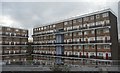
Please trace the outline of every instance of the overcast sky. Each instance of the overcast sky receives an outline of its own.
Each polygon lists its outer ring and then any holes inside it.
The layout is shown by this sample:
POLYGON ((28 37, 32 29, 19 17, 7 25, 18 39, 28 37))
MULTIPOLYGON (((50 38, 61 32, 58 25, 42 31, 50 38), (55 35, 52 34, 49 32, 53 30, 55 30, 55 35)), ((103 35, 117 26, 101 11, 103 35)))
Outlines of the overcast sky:
POLYGON ((29 29, 30 30, 30 34, 32 34, 32 28, 35 27, 40 26, 51 23, 57 21, 72 17, 73 16, 82 15, 88 13, 90 13, 96 11, 105 9, 110 8, 114 11, 117 16, 118 14, 118 7, 117 2, 120 0, 81 0, 78 2, 47 2, 48 1, 44 2, 17 2, 11 1, 13 2, 7 2, 8 1, 6 0, 6 3, 5 1, 2 1, 0 4, 0 25, 9 26, 13 27, 29 29))

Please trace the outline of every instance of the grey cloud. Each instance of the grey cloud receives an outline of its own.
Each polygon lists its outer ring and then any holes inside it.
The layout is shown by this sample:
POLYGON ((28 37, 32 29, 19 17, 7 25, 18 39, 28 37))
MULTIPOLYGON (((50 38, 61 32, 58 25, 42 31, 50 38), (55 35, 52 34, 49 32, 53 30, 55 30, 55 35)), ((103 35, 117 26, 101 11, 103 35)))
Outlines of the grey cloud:
MULTIPOLYGON (((3 2, 2 5, 2 10, 3 14, 1 15, 5 16, 8 15, 15 21, 16 21, 16 24, 14 24, 11 25, 19 27, 23 27, 30 30, 31 29, 35 26, 39 26, 43 25, 47 23, 55 22, 56 21, 65 19, 72 16, 86 14, 84 13, 94 12, 92 11, 96 10, 104 9, 105 6, 107 7, 105 8, 110 7, 116 12, 117 12, 116 3, 111 3, 113 2, 106 3, 107 5, 98 4, 100 5, 90 2, 3 2), (16 25, 17 24, 19 24, 19 25, 20 26, 16 25)), ((30 35, 32 32, 33 31, 30 31, 30 35)))

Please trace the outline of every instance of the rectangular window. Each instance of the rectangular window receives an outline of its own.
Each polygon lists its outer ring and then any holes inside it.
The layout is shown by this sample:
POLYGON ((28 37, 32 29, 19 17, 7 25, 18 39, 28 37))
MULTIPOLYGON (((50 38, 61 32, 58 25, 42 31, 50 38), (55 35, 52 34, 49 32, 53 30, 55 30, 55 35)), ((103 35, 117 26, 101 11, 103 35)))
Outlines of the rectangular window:
POLYGON ((97 49, 102 49, 101 45, 97 45, 97 49))
POLYGON ((95 34, 95 30, 93 30, 92 29, 91 34, 95 34))
POLYGON ((41 28, 38 29, 41 30, 41 28))
POLYGON ((74 49, 77 49, 77 46, 74 46, 74 49))
POLYGON ((73 19, 73 23, 76 23, 78 21, 74 20, 73 19))
POLYGON ((103 53, 99 53, 99 56, 103 56, 103 53))
POLYGON ((86 31, 85 30, 84 35, 87 35, 88 33, 88 31, 86 31))
POLYGON ((95 41, 95 37, 89 37, 89 40, 87 41, 95 41))
POLYGON ((52 26, 55 27, 55 25, 52 26))
POLYGON ((43 30, 43 27, 41 27, 41 30, 43 30))
POLYGON ((78 33, 74 32, 74 36, 78 35, 76 34, 78 33))
POLYGON ((83 27, 81 23, 79 27, 80 28, 82 28, 83 27))
POLYGON ((79 35, 82 35, 82 32, 79 32, 79 35))
POLYGON ((67 25, 68 23, 69 22, 64 22, 64 25, 67 25))
POLYGON ((78 29, 80 27, 78 26, 73 26, 73 29, 78 29))
POLYGON ((105 20, 106 25, 107 24, 110 24, 110 20, 105 20))
POLYGON ((72 21, 69 21, 69 24, 72 24, 72 21))
POLYGON ((6 29, 9 31, 12 29, 8 28, 6 29))
POLYGON ((89 49, 89 46, 87 45, 85 45, 85 49, 89 49))
POLYGON ((85 17, 84 20, 84 21, 88 21, 89 19, 89 17, 85 17))
POLYGON ((95 46, 93 45, 90 46, 92 47, 90 48, 95 49, 95 46))
POLYGON ((43 28, 46 29, 46 27, 43 28))
POLYGON ((50 28, 52 28, 52 25, 50 25, 50 28))
POLYGON ((100 17, 99 13, 97 16, 96 14, 96 19, 99 19, 100 17))
POLYGON ((104 45, 104 49, 110 49, 110 45, 104 45))
POLYGON ((70 36, 72 36, 72 33, 69 33, 70 36))
POLYGON ((76 21, 81 22, 82 22, 82 19, 81 18, 76 21))
POLYGON ((80 44, 79 49, 83 49, 81 45, 80 44))
POLYGON ((14 31, 18 32, 20 30, 17 29, 14 31))
POLYGON ((101 30, 97 30, 97 34, 101 34, 102 31, 101 30))
POLYGON ((97 37, 97 40, 103 40, 103 37, 99 36, 101 37, 97 37))
POLYGON ((102 17, 108 17, 108 13, 104 13, 103 12, 102 17))
POLYGON ((91 15, 90 20, 94 20, 94 16, 92 16, 91 15))
POLYGON ((104 34, 105 33, 109 33, 109 29, 103 29, 104 34))

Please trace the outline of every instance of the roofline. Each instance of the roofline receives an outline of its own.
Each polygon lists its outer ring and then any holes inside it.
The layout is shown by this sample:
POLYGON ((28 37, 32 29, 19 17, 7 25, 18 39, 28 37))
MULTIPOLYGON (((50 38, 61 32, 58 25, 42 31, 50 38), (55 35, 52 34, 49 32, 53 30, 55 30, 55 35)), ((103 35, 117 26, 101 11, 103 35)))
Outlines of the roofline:
POLYGON ((27 30, 29 29, 20 28, 14 27, 6 26, 0 25, 0 27, 4 27, 16 29, 25 30, 29 31, 27 30))
MULTIPOLYGON (((116 17, 116 13, 112 10, 109 8, 108 9, 104 9, 104 10, 97 11, 90 13, 85 14, 78 16, 67 18, 68 19, 60 20, 55 22, 44 24, 43 23, 40 27, 42 27, 42 25, 46 26, 56 24, 63 22, 64 22, 76 19, 89 16, 102 13, 109 11, 115 15, 116 17)), ((38 27, 33 27, 35 28, 39 28, 39 25, 38 27)))

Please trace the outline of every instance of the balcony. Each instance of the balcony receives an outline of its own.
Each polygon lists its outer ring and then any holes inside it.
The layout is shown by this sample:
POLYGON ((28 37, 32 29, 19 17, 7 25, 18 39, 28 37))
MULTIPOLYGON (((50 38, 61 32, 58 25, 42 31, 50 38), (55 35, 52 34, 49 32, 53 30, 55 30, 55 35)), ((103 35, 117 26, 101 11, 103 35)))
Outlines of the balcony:
POLYGON ((96 41, 88 41, 91 43, 96 43, 96 41))
POLYGON ((95 42, 100 43, 110 43, 112 41, 108 40, 98 40, 95 42))
POLYGON ((14 55, 17 54, 15 55, 19 54, 23 54, 19 52, 14 53, 12 52, 10 53, 2 53, 2 55, 14 55))

